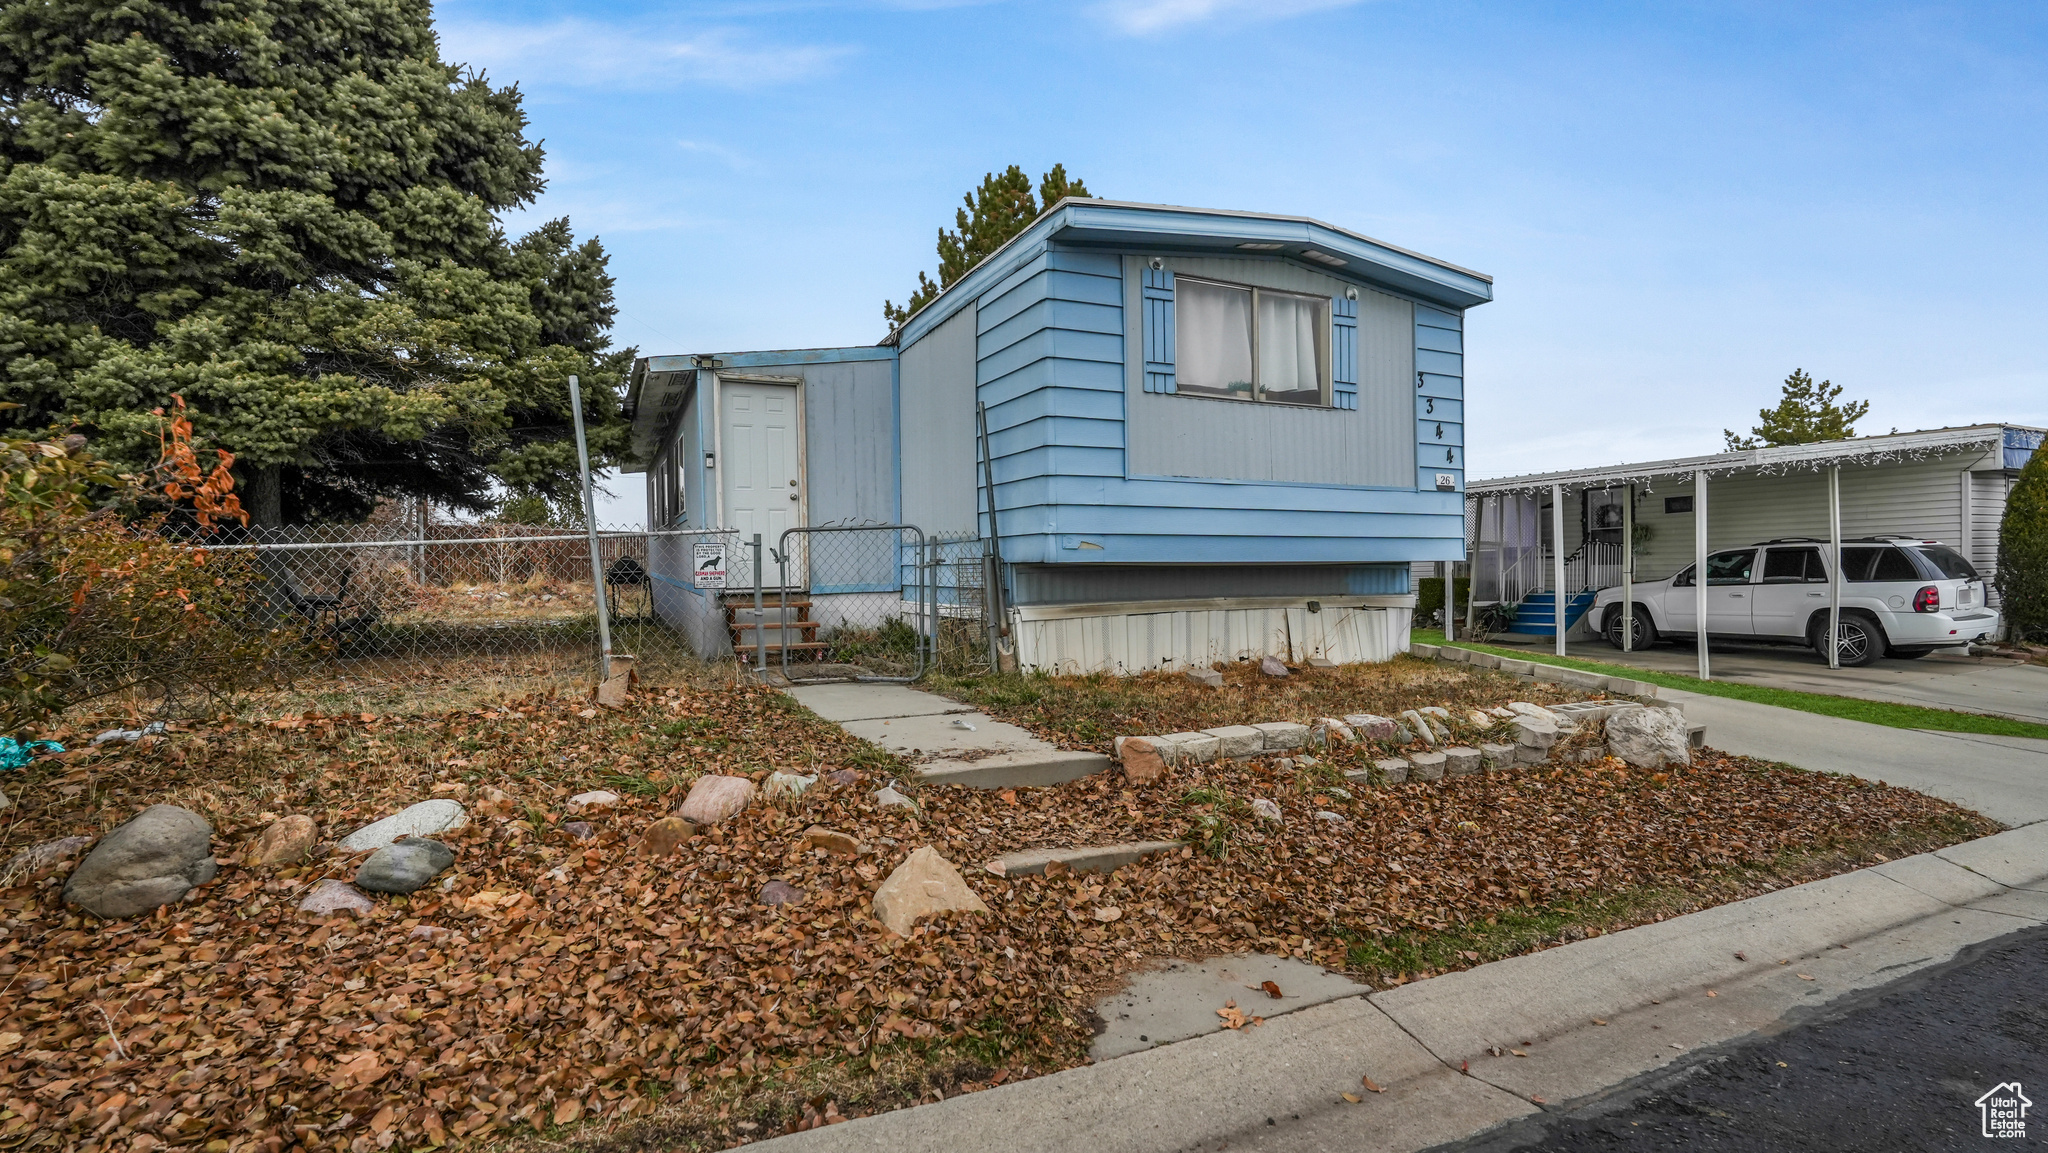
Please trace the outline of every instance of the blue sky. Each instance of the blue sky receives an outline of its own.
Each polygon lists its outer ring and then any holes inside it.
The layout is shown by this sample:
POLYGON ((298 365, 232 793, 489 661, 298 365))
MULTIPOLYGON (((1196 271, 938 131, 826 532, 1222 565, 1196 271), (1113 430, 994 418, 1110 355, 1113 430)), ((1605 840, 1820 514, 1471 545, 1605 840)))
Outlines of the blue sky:
MULTIPOLYGON (((521 84, 534 134, 547 140, 549 188, 531 217, 570 216, 580 235, 602 236, 619 283, 618 341, 655 353, 872 343, 885 333, 879 309, 935 265, 933 234, 983 172, 1017 162, 1035 175, 1057 161, 1109 198, 1306 214, 1494 275, 1497 300, 1468 315, 1468 439, 1475 477, 1715 450, 1723 427, 1746 428, 1795 366, 1872 402, 1863 432, 2004 420, 2048 425, 2048 287, 2043 287, 2043 186, 2048 174, 2048 5, 1481 4, 1324 0, 1040 0, 1036 3, 459 3, 438 6, 444 56, 521 84)), ((638 517, 638 478, 620 483, 606 519, 638 517)))

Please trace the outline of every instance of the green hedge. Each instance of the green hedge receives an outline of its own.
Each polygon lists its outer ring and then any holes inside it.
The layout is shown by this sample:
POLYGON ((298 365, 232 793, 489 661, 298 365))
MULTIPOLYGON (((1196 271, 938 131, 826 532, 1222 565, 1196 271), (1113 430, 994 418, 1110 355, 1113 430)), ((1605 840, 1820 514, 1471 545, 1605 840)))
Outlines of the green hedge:
MULTIPOLYGON (((1444 608, 1444 579, 1437 577, 1426 577, 1417 582, 1418 603, 1416 613, 1418 619, 1425 619, 1432 613, 1444 608)), ((1461 577, 1455 581, 1456 610, 1462 615, 1470 595, 1470 579, 1461 577)))

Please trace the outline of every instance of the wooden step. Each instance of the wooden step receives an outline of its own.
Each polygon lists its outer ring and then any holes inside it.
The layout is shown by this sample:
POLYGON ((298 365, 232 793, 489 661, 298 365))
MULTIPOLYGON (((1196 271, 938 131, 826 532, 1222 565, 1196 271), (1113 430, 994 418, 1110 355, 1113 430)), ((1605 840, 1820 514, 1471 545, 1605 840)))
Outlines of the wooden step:
MULTIPOLYGON (((781 652, 786 648, 790 651, 823 651, 831 647, 823 642, 799 642, 786 645, 770 644, 765 647, 770 654, 781 652)), ((734 644, 735 653, 744 653, 751 654, 756 646, 749 644, 734 644)))

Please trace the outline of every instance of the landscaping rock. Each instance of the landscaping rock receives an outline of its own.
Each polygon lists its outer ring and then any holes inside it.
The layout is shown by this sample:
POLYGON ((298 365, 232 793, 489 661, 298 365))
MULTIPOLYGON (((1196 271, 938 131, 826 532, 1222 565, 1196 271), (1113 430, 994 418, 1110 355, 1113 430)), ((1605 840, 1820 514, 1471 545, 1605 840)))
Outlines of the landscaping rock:
POLYGON ((1606 718, 1605 729, 1609 752, 1634 767, 1654 769, 1690 763, 1690 747, 1687 722, 1683 714, 1674 709, 1660 708, 1641 708, 1620 711, 1606 718))
POLYGON ((799 796, 817 781, 817 776, 782 772, 771 772, 761 792, 762 798, 772 801, 799 796))
POLYGON ((1411 643, 1409 650, 1410 654, 1416 657, 1424 659, 1435 659, 1439 654, 1440 646, 1417 643, 1411 643))
POLYGON ((1560 720, 1559 715, 1546 708, 1527 702, 1511 701, 1505 707, 1510 711, 1521 716, 1543 720, 1555 724, 1560 720))
POLYGON ((0 888, 7 888, 81 854, 91 847, 95 838, 88 836, 72 836, 43 842, 19 851, 9 858, 4 868, 0 868, 0 888))
POLYGON ((1320 820, 1335 823, 1342 823, 1345 819, 1341 814, 1330 811, 1317 811, 1314 816, 1320 820))
MULTIPOLYGON (((464 827, 470 822, 462 804, 450 799, 439 798, 420 802, 355 831, 341 841, 338 848, 347 852, 358 852, 382 848, 404 837, 422 837, 464 827)), ((510 811, 510 798, 506 797, 506 816, 510 811)))
POLYGON ((1433 747, 1438 743, 1437 739, 1428 722, 1415 710, 1406 710, 1399 715, 1404 723, 1402 727, 1411 734, 1410 739, 1419 739, 1425 744, 1433 747))
POLYGON ((1290 722, 1270 722, 1248 726, 1262 733, 1262 748, 1264 752, 1282 752, 1305 747, 1309 739, 1309 729, 1306 725, 1290 722))
POLYGON ((287 864, 303 859, 317 843, 317 826, 310 817, 295 814, 283 817, 273 822, 256 837, 244 855, 243 864, 247 866, 261 866, 287 864))
POLYGON ((1203 730, 1204 735, 1219 738, 1218 759, 1235 759, 1258 755, 1264 749, 1264 734, 1255 727, 1238 725, 1214 728, 1203 730))
POLYGON ((931 846, 923 846, 912 852, 885 880, 873 897, 872 908, 877 919, 899 935, 908 936, 920 918, 938 913, 962 911, 987 913, 987 906, 965 883, 957 869, 931 846))
POLYGON ((764 885, 758 894, 757 903, 771 906, 800 903, 805 897, 804 891, 781 880, 771 880, 764 885))
POLYGON ((1172 743, 1161 738, 1139 737, 1118 737, 1115 743, 1117 756, 1127 777, 1134 783, 1148 783, 1164 775, 1168 769, 1172 743))
POLYGON ((296 908, 301 912, 323 917, 341 913, 348 913, 359 916, 366 915, 375 909, 374 901, 349 883, 330 878, 317 883, 296 908))
POLYGON ((1501 658, 1494 654, 1486 653, 1475 650, 1466 650, 1465 659, 1467 663, 1476 667, 1491 668, 1498 668, 1501 658))
POLYGON ((841 769, 826 774, 824 779, 830 784, 839 785, 849 785, 858 784, 861 779, 861 775, 857 770, 849 769, 841 769))
POLYGON ((1353 714, 1344 716, 1343 721, 1358 735, 1367 741, 1390 741, 1395 738, 1397 726, 1392 719, 1370 714, 1353 714))
POLYGON ((1251 801, 1251 807, 1254 814, 1264 820, 1278 823, 1283 821, 1283 812, 1276 802, 1266 798, 1256 798, 1251 801))
POLYGON ((1259 671, 1266 676, 1278 678, 1284 678, 1289 675, 1289 671, 1285 663, 1275 656, 1268 655, 1261 658, 1259 662, 1259 671))
POLYGON ((1187 670, 1185 674, 1190 681, 1202 686, 1212 688, 1222 688, 1224 684, 1224 679, 1221 673, 1213 669, 1200 668, 1187 670))
POLYGON ((578 794, 569 798, 566 804, 571 811, 580 811, 586 809, 607 809, 618 804, 621 799, 619 795, 606 790, 597 790, 578 794))
POLYGON ((1519 743, 1516 747, 1516 760, 1518 764, 1539 764, 1548 760, 1550 751, 1546 748, 1541 748, 1519 743))
POLYGON ((903 806, 915 808, 916 804, 911 798, 897 790, 892 784, 875 791, 872 795, 874 800, 883 807, 903 806))
POLYGON ((1177 750, 1178 762, 1198 764, 1215 762, 1222 742, 1219 738, 1198 732, 1181 732, 1167 735, 1165 739, 1172 742, 1177 750))
POLYGON ((1481 729, 1487 729, 1496 723, 1496 719, 1477 709, 1470 711, 1467 716, 1468 721, 1474 726, 1481 729))
POLYGON ((1489 771, 1498 771, 1512 768, 1517 762, 1517 745, 1506 743, 1481 743, 1479 750, 1483 767, 1489 771))
POLYGON ((1418 752, 1407 755, 1411 767, 1409 779, 1417 781, 1438 781, 1446 774, 1447 758, 1443 752, 1418 752))
POLYGON ((563 822, 560 829, 576 840, 581 841, 592 840, 596 835, 596 828, 588 822, 580 821, 563 822))
POLYGON ((1319 718, 1311 727, 1311 745, 1318 747, 1327 747, 1333 744, 1339 745, 1352 743, 1357 739, 1353 729, 1343 721, 1332 718, 1319 718))
POLYGON ((183 898, 192 887, 211 881, 219 870, 210 853, 211 825, 198 814, 177 806, 161 804, 151 806, 104 837, 65 882, 64 900, 102 918, 115 919, 139 915, 183 898))
POLYGON ((409 894, 423 887, 454 863, 454 853, 440 842, 425 838, 407 837, 373 852, 356 873, 354 883, 359 889, 398 894, 409 894))
POLYGON ((645 857, 660 858, 672 855, 686 842, 698 834, 695 826, 679 817, 672 816, 653 822, 642 835, 640 842, 640 852, 645 857))
POLYGON ((1482 754, 1480 750, 1467 747, 1452 747, 1444 750, 1443 754, 1446 758, 1445 774, 1449 777, 1461 777, 1475 774, 1481 771, 1482 754))
POLYGON ((698 826, 713 824, 741 812, 751 804, 756 794, 755 784, 746 778, 718 775, 704 775, 695 781, 676 815, 698 826))
POLYGON ((1310 657, 1306 663, 1308 667, 1318 669, 1333 669, 1339 667, 1339 662, 1325 657, 1310 657))
POLYGON ((1426 706, 1415 710, 1421 715, 1447 721, 1452 717, 1449 710, 1441 706, 1426 706))
POLYGON ((1517 719, 1514 725, 1517 736, 1517 744, 1545 751, 1554 744, 1558 735, 1558 726, 1552 722, 1525 716, 1517 719))
POLYGON ((1403 783, 1408 780, 1410 765, 1406 758, 1386 758, 1374 761, 1374 767, 1380 771, 1387 783, 1394 784, 1403 783))
POLYGON ((812 826, 803 834, 806 847, 820 849, 836 855, 854 857, 859 855, 861 847, 859 841, 851 835, 819 826, 812 826))

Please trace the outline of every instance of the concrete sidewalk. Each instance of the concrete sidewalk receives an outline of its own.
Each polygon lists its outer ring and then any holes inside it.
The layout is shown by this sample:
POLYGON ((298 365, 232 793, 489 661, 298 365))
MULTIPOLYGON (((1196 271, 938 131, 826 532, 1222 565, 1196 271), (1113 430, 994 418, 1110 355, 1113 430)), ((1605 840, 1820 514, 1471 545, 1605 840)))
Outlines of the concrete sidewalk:
POLYGON ((1683 1059, 1690 1052, 1773 1026, 1793 1011, 1886 983, 1949 959, 1968 946, 2048 922, 2048 823, 1681 917, 1371 994, 1318 1004, 1240 1031, 1223 1032, 961 1097, 763 1142, 780 1153, 856 1149, 948 1151, 1156 1153, 1194 1148, 1407 1152, 1466 1137, 1544 1109, 1557 1110, 1683 1059), (1360 1078, 1369 1077, 1386 1091, 1365 1092, 1360 1078))
POLYGON ((783 691, 825 720, 835 723, 852 734, 895 753, 916 767, 925 781, 988 788, 1052 785, 1109 769, 1111 759, 1098 753, 1063 750, 1021 728, 990 717, 962 703, 902 685, 870 682, 799 685, 783 691))
POLYGON ((1737 754, 1793 764, 1805 769, 1841 773, 1910 788, 1973 810, 2012 827, 2048 819, 2048 740, 1889 728, 1743 701, 1662 688, 1659 697, 1680 704, 1690 721, 1706 723, 1713 747, 1737 754))

